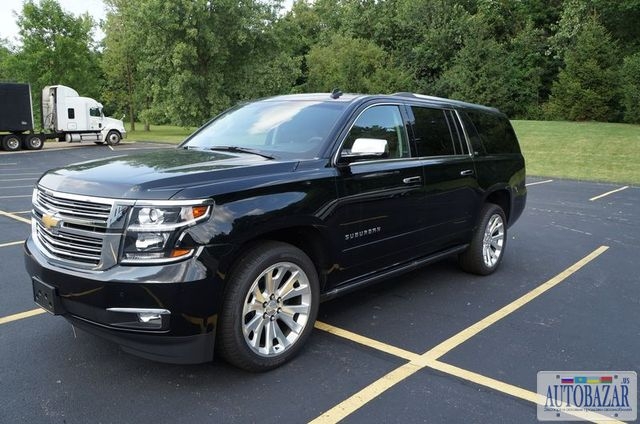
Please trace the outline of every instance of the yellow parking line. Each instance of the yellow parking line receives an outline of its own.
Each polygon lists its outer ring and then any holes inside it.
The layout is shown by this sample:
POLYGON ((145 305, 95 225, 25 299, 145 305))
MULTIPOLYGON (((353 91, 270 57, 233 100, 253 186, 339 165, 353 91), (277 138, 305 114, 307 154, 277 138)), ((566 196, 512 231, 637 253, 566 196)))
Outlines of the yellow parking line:
POLYGON ((22 244, 24 243, 24 240, 20 240, 22 241, 17 241, 5 243, 0 244, 0 248, 5 247, 7 247, 22 244))
POLYGON ((417 365, 413 362, 409 362, 397 368, 363 389, 344 401, 332 408, 310 422, 310 424, 320 424, 337 423, 351 414, 367 403, 374 399, 395 385, 404 380, 423 368, 422 366, 417 365))
POLYGON ((12 213, 2 211, 1 209, 0 211, 0 215, 5 216, 9 218, 11 218, 27 224, 31 224, 31 220, 26 218, 21 217, 12 213))
POLYGON ((431 359, 437 359, 491 325, 495 323, 531 301, 550 289, 554 287, 579 270, 604 252, 610 248, 607 246, 600 246, 600 247, 549 280, 512 302, 450 338, 431 349, 429 352, 424 354, 431 359))
MULTIPOLYGON (((546 401, 546 397, 537 393, 479 374, 436 360, 428 361, 427 366, 442 372, 506 394, 540 405, 545 405, 546 401)), ((596 413, 586 411, 584 412, 571 412, 567 414, 589 421, 596 422, 618 423, 621 424, 621 422, 596 413)))
MULTIPOLYGON (((342 420, 390 388, 422 369, 428 367, 483 385, 504 393, 536 403, 540 400, 537 394, 490 378, 437 361, 438 358, 466 341, 499 320, 505 317, 566 279, 607 250, 609 246, 600 246, 588 255, 544 283, 497 311, 419 356, 403 350, 354 333, 321 323, 316 327, 331 333, 384 352, 393 354, 410 361, 390 372, 319 416, 311 422, 315 424, 334 423, 342 420)), ((606 418, 597 414, 587 414, 589 420, 597 421, 606 418)))
POLYGON ((379 341, 327 324, 316 320, 315 326, 316 328, 335 335, 358 343, 375 349, 387 353, 410 361, 419 359, 420 355, 379 341))
POLYGON ((593 201, 594 201, 609 195, 617 192, 622 191, 628 188, 630 186, 626 186, 613 190, 609 191, 600 195, 593 197, 588 200, 593 201))
POLYGON ((0 325, 19 320, 46 313, 45 309, 39 308, 19 313, 3 317, 0 317, 0 325))

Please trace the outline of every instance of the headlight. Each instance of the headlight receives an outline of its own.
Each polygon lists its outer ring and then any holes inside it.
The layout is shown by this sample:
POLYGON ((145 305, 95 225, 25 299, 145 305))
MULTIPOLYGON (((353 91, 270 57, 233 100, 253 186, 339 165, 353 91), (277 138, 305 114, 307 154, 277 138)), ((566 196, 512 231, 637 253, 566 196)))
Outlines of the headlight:
POLYGON ((207 219, 211 215, 212 204, 186 204, 174 202, 165 204, 137 205, 131 208, 128 224, 125 234, 122 263, 148 263, 169 262, 187 258, 194 253, 196 246, 181 246, 181 236, 184 229, 207 219))

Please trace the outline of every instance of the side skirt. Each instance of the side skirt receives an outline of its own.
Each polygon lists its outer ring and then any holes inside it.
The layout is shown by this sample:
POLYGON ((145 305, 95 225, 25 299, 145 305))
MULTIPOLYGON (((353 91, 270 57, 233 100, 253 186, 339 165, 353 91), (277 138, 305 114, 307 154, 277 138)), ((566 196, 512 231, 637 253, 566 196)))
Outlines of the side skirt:
POLYGON ((360 288, 370 284, 374 284, 395 276, 414 270, 431 263, 436 262, 446 257, 460 253, 468 247, 468 244, 458 246, 442 251, 426 257, 416 259, 410 262, 399 264, 376 273, 367 275, 363 277, 352 280, 325 293, 321 294, 321 302, 329 300, 360 288))

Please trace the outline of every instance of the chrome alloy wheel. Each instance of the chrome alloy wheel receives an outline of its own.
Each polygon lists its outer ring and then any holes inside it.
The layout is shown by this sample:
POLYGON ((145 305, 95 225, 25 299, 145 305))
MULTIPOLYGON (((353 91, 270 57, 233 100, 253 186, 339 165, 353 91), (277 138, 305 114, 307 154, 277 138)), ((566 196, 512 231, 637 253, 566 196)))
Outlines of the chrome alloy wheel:
POLYGON ((490 218, 485 229, 483 240, 482 255, 483 253, 483 261, 487 267, 492 267, 496 265, 501 256, 504 244, 504 239, 505 235, 504 228, 504 223, 502 217, 498 214, 493 214, 490 218))
POLYGON ((308 278, 304 271, 296 264, 289 262, 280 262, 271 266, 261 273, 252 284, 245 299, 242 314, 242 329, 245 341, 252 351, 261 356, 270 357, 280 355, 295 343, 302 333, 307 323, 311 309, 312 294, 308 278))

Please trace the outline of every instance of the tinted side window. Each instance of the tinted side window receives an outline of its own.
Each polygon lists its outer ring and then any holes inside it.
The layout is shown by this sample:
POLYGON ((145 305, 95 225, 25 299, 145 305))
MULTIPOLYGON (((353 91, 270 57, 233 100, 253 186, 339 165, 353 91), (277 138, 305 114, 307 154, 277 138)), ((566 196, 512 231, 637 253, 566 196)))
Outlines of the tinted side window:
POLYGON ((68 119, 75 119, 75 110, 72 108, 68 108, 68 119))
POLYGON ((415 118, 415 122, 413 127, 418 156, 430 156, 451 155, 455 154, 455 152, 450 130, 443 110, 416 106, 411 106, 412 111, 415 118))
POLYGON ((95 117, 99 117, 101 116, 100 109, 98 108, 90 108, 90 116, 95 117))
POLYGON ((505 117, 493 114, 474 111, 468 111, 467 113, 475 126, 486 151, 489 154, 514 153, 520 153, 520 151, 516 136, 510 123, 505 117))
POLYGON ((343 146, 343 151, 349 152, 355 140, 359 138, 364 138, 383 139, 387 141, 389 153, 389 158, 397 158, 410 157, 410 151, 407 137, 402 117, 398 106, 386 105, 374 106, 364 111, 357 119, 350 131, 343 146))

